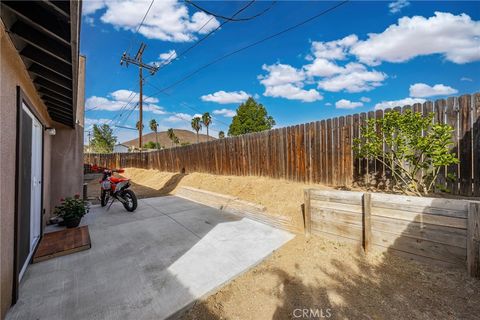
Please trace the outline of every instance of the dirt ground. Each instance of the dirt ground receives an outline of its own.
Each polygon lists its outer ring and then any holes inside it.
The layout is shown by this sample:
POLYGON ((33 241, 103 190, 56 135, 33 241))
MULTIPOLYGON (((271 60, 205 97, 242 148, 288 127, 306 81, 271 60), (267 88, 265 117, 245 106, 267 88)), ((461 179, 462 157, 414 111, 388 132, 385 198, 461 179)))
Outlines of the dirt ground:
MULTIPOLYGON (((184 319, 372 319, 480 319, 480 281, 468 277, 463 269, 448 269, 422 264, 386 254, 364 256, 351 247, 317 237, 298 236, 257 266, 237 278, 208 297, 200 301, 183 315, 184 319)), ((300 206, 303 202, 304 184, 266 178, 218 176, 197 173, 185 175, 130 168, 122 175, 132 179, 132 188, 140 198, 173 194, 179 186, 188 186, 231 195, 266 206, 269 213, 291 216, 299 222, 302 218, 300 206)), ((99 187, 97 178, 88 184, 89 197, 98 197, 99 187)), ((315 185, 312 187, 328 189, 323 186, 315 185)))
POLYGON ((204 300, 199 302, 184 315, 183 319, 346 319, 480 319, 480 281, 468 277, 464 270, 449 270, 438 267, 428 266, 401 258, 388 255, 376 255, 366 258, 356 252, 353 248, 317 237, 306 238, 302 236, 298 236, 256 267, 250 270, 204 300))
MULTIPOLYGON (((269 214, 291 217, 296 226, 303 228, 303 215, 301 207, 303 203, 303 192, 304 188, 309 187, 320 189, 330 189, 322 185, 307 185, 300 183, 283 180, 279 180, 263 177, 220 176, 216 175, 202 173, 180 174, 163 172, 156 170, 150 170, 134 168, 126 168, 122 175, 131 179, 132 184, 132 188, 139 198, 162 196, 175 193, 178 188, 182 186, 187 186, 210 191, 239 197, 240 199, 265 206, 269 214)), ((100 189, 97 178, 89 183, 88 188, 88 194, 91 199, 98 198, 100 189)))

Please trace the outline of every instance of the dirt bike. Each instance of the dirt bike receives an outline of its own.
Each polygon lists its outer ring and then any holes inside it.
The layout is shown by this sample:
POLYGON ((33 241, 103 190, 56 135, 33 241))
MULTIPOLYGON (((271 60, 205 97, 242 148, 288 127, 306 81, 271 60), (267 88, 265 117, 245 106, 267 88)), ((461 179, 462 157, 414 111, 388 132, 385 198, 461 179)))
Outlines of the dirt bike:
POLYGON ((116 199, 121 202, 127 211, 132 212, 137 208, 137 198, 134 192, 130 188, 130 180, 125 178, 118 178, 111 175, 114 173, 122 173, 125 171, 123 169, 119 169, 107 170, 109 169, 103 171, 103 175, 101 180, 99 181, 101 186, 101 193, 100 198, 102 207, 106 206, 111 198, 112 199, 107 209, 108 210, 116 199))

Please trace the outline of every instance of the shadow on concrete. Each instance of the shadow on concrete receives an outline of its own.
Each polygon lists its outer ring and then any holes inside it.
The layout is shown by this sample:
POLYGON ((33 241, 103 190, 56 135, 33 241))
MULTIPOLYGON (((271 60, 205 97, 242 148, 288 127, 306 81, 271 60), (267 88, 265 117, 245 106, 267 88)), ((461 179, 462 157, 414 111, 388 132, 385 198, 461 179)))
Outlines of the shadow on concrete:
MULTIPOLYGON (((142 199, 135 213, 127 213, 121 204, 115 203, 108 211, 98 206, 92 207, 91 212, 84 218, 89 225, 93 248, 89 250, 35 264, 29 267, 21 284, 19 302, 8 312, 7 319, 161 319, 168 317, 178 318, 197 299, 221 286, 275 250, 291 237, 286 233, 258 223, 180 198, 172 196, 142 199)), ((206 319, 218 319, 214 312, 205 311, 206 319)), ((176 184, 180 176, 170 182, 176 184)))
MULTIPOLYGON (((249 295, 262 299, 262 294, 275 297, 263 304, 255 302, 248 311, 240 314, 251 320, 265 308, 269 310, 274 303, 271 319, 277 320, 290 319, 477 319, 480 312, 480 281, 469 277, 465 272, 464 245, 461 238, 465 236, 465 230, 416 222, 410 222, 394 236, 393 242, 385 243, 385 254, 355 254, 356 250, 351 250, 352 255, 343 257, 332 252, 338 246, 343 246, 333 242, 325 247, 332 251, 324 252, 318 247, 310 246, 306 240, 304 247, 296 248, 296 252, 289 251, 281 252, 282 256, 293 255, 293 260, 274 260, 264 266, 260 265, 255 268, 255 275, 259 275, 259 287, 245 288, 240 280, 234 289, 228 289, 212 301, 198 303, 185 319, 208 319, 201 314, 214 315, 228 318, 228 309, 222 310, 222 303, 226 302, 229 309, 233 301, 242 297, 242 290, 248 290, 249 295), (270 273, 278 279, 265 286, 261 285, 262 273, 270 273), (425 240, 435 234, 452 245, 448 246, 425 240), (412 251, 417 253, 416 259, 412 260, 412 251), (294 263, 294 268, 288 266, 294 263)), ((321 237, 313 236, 312 241, 320 241, 321 237)))

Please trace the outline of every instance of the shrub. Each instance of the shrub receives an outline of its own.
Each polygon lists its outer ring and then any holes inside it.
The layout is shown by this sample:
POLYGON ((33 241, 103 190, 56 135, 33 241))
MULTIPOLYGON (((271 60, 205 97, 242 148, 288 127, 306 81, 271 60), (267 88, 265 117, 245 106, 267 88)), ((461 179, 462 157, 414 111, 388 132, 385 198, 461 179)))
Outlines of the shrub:
POLYGON ((385 113, 383 118, 379 119, 374 118, 368 119, 366 123, 361 129, 361 137, 354 140, 354 151, 357 157, 364 158, 372 158, 382 163, 390 172, 393 179, 391 187, 395 189, 399 189, 405 193, 413 193, 418 195, 427 194, 434 189, 436 179, 441 169, 445 166, 458 163, 458 158, 450 150, 453 145, 452 138, 453 127, 445 124, 433 124, 433 113, 425 117, 421 114, 408 110, 403 113, 393 111, 385 113))
POLYGON ((88 208, 85 202, 81 199, 79 195, 75 195, 74 198, 69 197, 62 199, 62 203, 58 206, 55 207, 55 214, 60 217, 61 217, 65 220, 80 218, 84 216, 88 212, 88 208))

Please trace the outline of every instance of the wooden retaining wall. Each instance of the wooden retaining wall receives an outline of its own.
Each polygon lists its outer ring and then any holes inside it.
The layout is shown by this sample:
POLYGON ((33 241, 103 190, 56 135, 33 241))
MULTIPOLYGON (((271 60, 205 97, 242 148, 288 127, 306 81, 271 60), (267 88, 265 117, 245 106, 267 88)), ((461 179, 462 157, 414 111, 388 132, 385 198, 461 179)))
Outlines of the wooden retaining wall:
POLYGON ((242 200, 237 197, 217 193, 190 187, 184 187, 179 188, 175 195, 196 202, 221 210, 254 220, 274 227, 296 233, 303 233, 304 229, 303 226, 296 225, 291 217, 269 214, 264 206, 242 200))
MULTIPOLYGON (((360 136, 360 128, 368 118, 380 118, 391 109, 386 109, 345 116, 261 132, 151 152, 112 154, 85 154, 85 163, 108 167, 133 167, 173 172, 202 172, 223 175, 252 176, 264 176, 308 183, 320 183, 333 186, 348 186, 353 185, 383 186, 388 178, 384 168, 380 163, 367 159, 355 159, 352 149, 352 140, 360 136)), ((454 128, 453 143, 453 152, 458 155, 461 163, 446 167, 441 171, 436 185, 441 185, 452 193, 467 196, 480 196, 480 93, 468 95, 408 106, 393 108, 400 112, 410 109, 425 115, 435 113, 434 123, 448 123, 454 128), (454 179, 446 179, 448 175, 454 179)))
POLYGON ((327 191, 311 189, 305 190, 306 228, 307 234, 316 234, 334 240, 345 241, 363 247, 365 251, 383 252, 387 251, 418 260, 457 266, 467 266, 470 274, 474 276, 480 277, 480 202, 435 198, 426 198, 376 193, 367 193, 343 191, 327 191))

